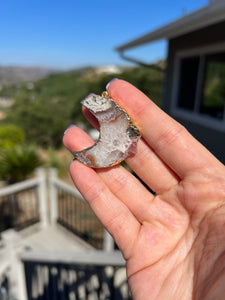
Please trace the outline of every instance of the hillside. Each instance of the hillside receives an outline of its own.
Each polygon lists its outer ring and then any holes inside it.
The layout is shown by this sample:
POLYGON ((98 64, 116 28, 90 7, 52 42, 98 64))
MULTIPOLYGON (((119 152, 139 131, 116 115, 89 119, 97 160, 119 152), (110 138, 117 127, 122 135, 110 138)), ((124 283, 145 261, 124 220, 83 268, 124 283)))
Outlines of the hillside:
POLYGON ((59 70, 37 67, 30 67, 10 66, 0 66, 0 87, 6 84, 17 84, 23 81, 35 81, 39 79, 47 76, 50 74, 59 72, 59 70))
POLYGON ((0 97, 7 97, 13 99, 13 105, 5 111, 5 118, 0 123, 13 124, 23 129, 26 134, 27 142, 34 143, 43 147, 53 146, 58 148, 62 143, 62 136, 65 129, 71 124, 77 124, 82 126, 87 130, 90 126, 81 113, 81 108, 80 101, 86 97, 90 93, 101 94, 105 89, 106 84, 114 77, 120 78, 126 80, 135 85, 160 106, 161 86, 163 73, 156 70, 143 67, 121 69, 118 74, 108 74, 96 72, 95 68, 89 68, 56 74, 52 74, 39 80, 35 81, 31 84, 23 83, 16 87, 12 85, 4 86, 0 92, 0 97))

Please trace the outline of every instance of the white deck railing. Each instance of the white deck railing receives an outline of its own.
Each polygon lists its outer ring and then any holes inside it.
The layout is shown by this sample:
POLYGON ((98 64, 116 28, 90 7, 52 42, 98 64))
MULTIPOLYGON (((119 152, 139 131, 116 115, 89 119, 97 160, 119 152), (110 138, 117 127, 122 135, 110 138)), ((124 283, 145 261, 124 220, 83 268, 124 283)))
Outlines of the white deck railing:
POLYGON ((22 257, 25 268, 27 289, 28 293, 28 299, 39 299, 39 296, 45 297, 50 297, 47 299, 94 299, 131 300, 128 287, 124 259, 119 251, 110 252, 102 251, 89 251, 68 253, 62 252, 55 253, 37 252, 25 252, 22 257))
POLYGON ((46 177, 46 173, 44 169, 43 168, 39 168, 36 172, 36 177, 31 179, 30 179, 17 183, 4 187, 0 189, 0 197, 4 197, 20 193, 21 192, 31 189, 37 189, 38 203, 39 216, 41 224, 46 227, 48 221, 47 204, 47 190, 46 177))
MULTIPOLYGON (((25 181, 1 188, 0 191, 0 200, 6 200, 11 198, 9 197, 15 198, 28 190, 34 190, 37 194, 39 221, 39 225, 44 227, 56 223, 59 217, 58 212, 59 203, 58 194, 59 190, 68 195, 75 197, 87 205, 85 200, 76 188, 64 182, 57 177, 57 171, 53 169, 46 170, 41 168, 36 171, 36 177, 25 181)), ((3 261, 3 253, 8 252, 7 257, 10 259, 4 259, 4 266, 0 263, 0 280, 6 276, 9 276, 11 281, 15 282, 19 279, 20 283, 18 283, 20 292, 18 300, 27 298, 24 295, 24 284, 21 274, 20 279, 18 277, 16 268, 19 268, 20 273, 22 269, 20 265, 14 263, 17 258, 18 261, 18 255, 24 252, 23 248, 18 249, 18 244, 14 237, 14 234, 9 233, 8 237, 2 239, 3 246, 0 250, 0 261, 3 261)), ((116 259, 117 266, 121 266, 124 265, 124 261, 119 258, 118 254, 112 254, 114 247, 114 242, 111 236, 104 230, 104 239, 103 248, 104 252, 101 253, 101 257, 96 253, 97 264, 103 257, 107 258, 105 262, 108 266, 112 263, 112 259, 116 259), (108 251, 111 255, 104 254, 108 251)), ((46 253, 39 254, 38 257, 39 261, 49 261, 60 259, 51 253, 49 257, 46 253)), ((24 262, 34 258, 30 257, 37 254, 31 252, 22 257, 24 262)), ((85 254, 83 257, 83 264, 88 261, 89 254, 85 254)), ((69 254, 67 253, 61 256, 65 264, 65 258, 69 254)), ((75 258, 69 255, 75 265, 75 258)), ((17 288, 17 287, 15 287, 13 294, 17 288)), ((0 291, 1 289, 1 281, 0 283, 0 291)), ((21 245, 24 244, 20 241, 21 245)))
MULTIPOLYGON (((25 191, 29 189, 37 189, 38 203, 38 209, 39 219, 42 226, 47 226, 48 223, 53 224, 57 222, 59 215, 58 206, 59 208, 58 197, 58 190, 61 190, 68 195, 75 197, 81 201, 86 203, 85 199, 75 187, 68 184, 58 178, 56 169, 51 168, 47 170, 40 168, 36 170, 36 177, 31 179, 26 180, 22 182, 11 185, 0 189, 0 197, 4 197, 19 193, 25 191), (49 205, 47 204, 49 200, 49 205)), ((113 250, 114 246, 114 242, 112 238, 107 231, 104 231, 104 235, 103 250, 109 251, 113 250)))

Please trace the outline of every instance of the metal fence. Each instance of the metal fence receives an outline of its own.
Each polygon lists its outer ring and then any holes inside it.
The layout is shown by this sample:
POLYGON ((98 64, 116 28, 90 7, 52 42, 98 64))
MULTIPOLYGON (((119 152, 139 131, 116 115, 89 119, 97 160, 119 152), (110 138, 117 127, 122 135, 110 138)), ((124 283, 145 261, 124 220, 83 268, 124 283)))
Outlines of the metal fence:
POLYGON ((86 202, 82 201, 77 197, 73 195, 67 193, 65 190, 58 188, 58 222, 77 235, 98 249, 102 249, 103 245, 103 238, 104 234, 102 225, 101 224, 96 217, 86 202))
POLYGON ((65 300, 83 300, 88 299, 99 300, 103 299, 118 300, 131 300, 125 271, 125 263, 118 251, 112 253, 100 251, 77 253, 70 254, 66 253, 55 253, 49 256, 44 253, 27 252, 23 255, 22 259, 24 263, 28 296, 28 300, 40 300, 44 299, 65 300))
POLYGON ((93 212, 80 193, 73 187, 72 187, 58 179, 54 170, 50 170, 49 182, 50 186, 50 197, 52 206, 51 207, 52 222, 54 223, 56 221, 86 241, 97 249, 103 249, 104 239, 104 229, 103 227, 93 212))
POLYGON ((37 187, 33 187, 23 191, 12 193, 12 194, 0 197, 0 230, 3 231, 10 228, 13 228, 17 230, 22 229, 39 221, 38 201, 37 192, 37 187))
POLYGON ((37 178, 31 179, 15 184, 0 189, 0 232, 10 228, 14 228, 15 230, 19 230, 40 221, 41 218, 43 218, 43 213, 40 217, 40 213, 43 208, 43 203, 46 199, 45 192, 45 175, 44 171, 40 169, 37 171, 38 175, 37 178))

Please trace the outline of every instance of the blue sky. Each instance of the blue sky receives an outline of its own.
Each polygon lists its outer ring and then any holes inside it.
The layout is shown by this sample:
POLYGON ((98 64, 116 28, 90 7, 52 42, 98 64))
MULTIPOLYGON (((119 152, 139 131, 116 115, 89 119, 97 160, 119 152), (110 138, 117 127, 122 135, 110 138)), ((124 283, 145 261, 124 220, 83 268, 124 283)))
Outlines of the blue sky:
MULTIPOLYGON (((127 64, 124 60, 120 59, 118 55, 114 50, 115 47, 161 26, 182 16, 184 10, 189 13, 208 4, 208 0, 154 0, 135 1, 129 0, 101 1, 79 0, 53 0, 0 0, 0 65, 46 66, 55 68, 68 69, 82 66, 91 65, 95 66, 113 64, 119 65, 127 64)), ((162 42, 139 48, 131 53, 137 57, 152 62, 165 56, 166 52, 166 42, 162 42)))

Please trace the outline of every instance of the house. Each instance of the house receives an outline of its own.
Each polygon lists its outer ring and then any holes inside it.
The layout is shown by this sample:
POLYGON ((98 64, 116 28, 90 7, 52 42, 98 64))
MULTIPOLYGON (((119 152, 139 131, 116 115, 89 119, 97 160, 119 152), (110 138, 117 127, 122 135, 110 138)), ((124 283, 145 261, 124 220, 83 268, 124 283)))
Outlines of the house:
POLYGON ((150 32, 116 48, 116 49, 124 58, 124 52, 132 48, 140 46, 160 40, 166 39, 168 42, 167 65, 163 90, 162 108, 169 114, 182 124, 221 161, 225 163, 225 0, 218 0, 212 1, 206 6, 155 30, 150 32))

